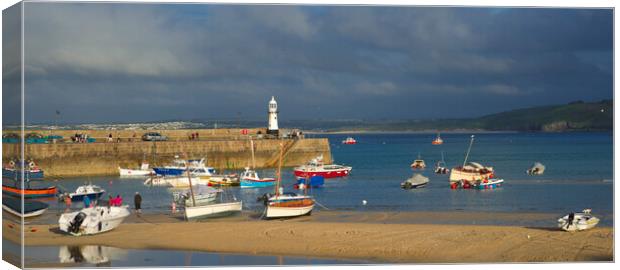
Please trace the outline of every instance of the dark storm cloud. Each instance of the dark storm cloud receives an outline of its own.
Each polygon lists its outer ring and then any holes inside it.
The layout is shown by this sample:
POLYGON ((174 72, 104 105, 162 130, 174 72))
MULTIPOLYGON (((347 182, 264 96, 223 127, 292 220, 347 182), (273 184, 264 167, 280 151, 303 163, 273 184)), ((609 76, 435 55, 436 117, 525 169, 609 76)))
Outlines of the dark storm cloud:
POLYGON ((242 117, 264 119, 266 104, 271 95, 277 96, 283 119, 334 118, 416 118, 473 116, 527 106, 561 103, 578 99, 595 100, 612 97, 612 10, 369 7, 101 4, 75 4, 27 3, 26 8, 26 81, 28 120, 38 122, 52 120, 54 110, 62 109, 65 121, 80 122, 242 117))

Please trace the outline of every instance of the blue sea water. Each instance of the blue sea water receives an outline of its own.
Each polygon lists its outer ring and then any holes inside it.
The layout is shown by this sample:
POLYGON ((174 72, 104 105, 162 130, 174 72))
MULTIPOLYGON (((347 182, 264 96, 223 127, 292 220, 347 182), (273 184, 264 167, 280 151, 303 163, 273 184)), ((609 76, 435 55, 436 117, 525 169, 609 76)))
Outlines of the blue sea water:
MULTIPOLYGON (((495 167, 497 177, 505 179, 505 185, 493 190, 453 190, 449 188, 448 175, 435 175, 432 168, 443 152, 445 161, 450 168, 462 164, 470 141, 470 134, 442 134, 444 145, 430 145, 436 134, 357 134, 353 136, 359 141, 357 145, 342 145, 341 141, 349 135, 310 135, 314 137, 325 137, 329 139, 335 163, 353 166, 352 174, 345 178, 325 180, 325 187, 314 189, 310 192, 321 205, 333 210, 376 211, 449 211, 563 213, 591 208, 595 214, 613 216, 613 133, 485 133, 475 134, 475 140, 468 160, 495 167), (427 188, 416 190, 402 190, 399 184, 414 173, 408 165, 419 155, 425 160, 428 168, 420 172, 431 179, 427 188), (543 176, 527 176, 524 171, 538 160, 548 167, 543 176)), ((143 179, 124 179, 113 177, 86 177, 58 180, 57 184, 62 188, 73 190, 78 186, 87 182, 99 185, 108 191, 105 196, 119 194, 124 197, 126 203, 132 204, 134 191, 140 191, 143 198, 143 207, 146 212, 169 212, 171 200, 171 190, 167 188, 143 186, 143 179)), ((264 193, 273 191, 272 187, 253 189, 243 189, 232 187, 226 189, 228 193, 243 201, 245 210, 260 212, 264 207, 255 200, 264 193)), ((283 173, 283 183, 287 191, 291 191, 295 180, 291 168, 284 168, 283 173)), ((275 168, 258 171, 264 177, 275 175, 275 168)), ((604 219, 601 224, 612 225, 612 219, 604 219)), ((52 209, 65 207, 52 201, 52 209)), ((324 207, 315 207, 316 211, 324 211, 324 207)))

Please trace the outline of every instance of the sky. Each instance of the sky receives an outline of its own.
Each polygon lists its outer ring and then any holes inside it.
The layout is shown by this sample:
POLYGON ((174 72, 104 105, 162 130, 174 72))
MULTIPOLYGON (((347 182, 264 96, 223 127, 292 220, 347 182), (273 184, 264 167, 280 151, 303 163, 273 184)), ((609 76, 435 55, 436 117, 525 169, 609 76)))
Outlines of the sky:
MULTIPOLYGON (((281 120, 308 119, 418 119, 475 117, 518 108, 565 103, 577 100, 594 101, 613 98, 613 13, 611 9, 498 8, 374 6, 313 6, 103 3, 26 3, 24 12, 25 100, 27 123, 52 123, 57 117, 61 123, 81 123, 244 118, 254 120, 267 119, 267 102, 274 95, 278 102, 281 120)), ((3 74, 4 116, 11 107, 6 97, 17 84, 10 84, 19 72, 3 74)), ((3 29, 3 48, 13 48, 19 32, 3 29)), ((19 62, 13 63, 5 58, 4 66, 19 66, 19 62)))

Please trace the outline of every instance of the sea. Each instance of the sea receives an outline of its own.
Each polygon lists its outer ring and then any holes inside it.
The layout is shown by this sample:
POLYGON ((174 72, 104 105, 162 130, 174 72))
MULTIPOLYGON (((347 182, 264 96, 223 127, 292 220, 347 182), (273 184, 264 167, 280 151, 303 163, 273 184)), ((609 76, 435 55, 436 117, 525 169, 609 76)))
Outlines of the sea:
MULTIPOLYGON (((502 133, 445 133, 440 135, 445 142, 441 145, 430 144, 437 134, 431 133, 310 134, 306 136, 328 138, 334 163, 352 166, 351 174, 345 178, 326 179, 324 187, 308 190, 317 202, 314 212, 330 211, 357 212, 437 212, 508 213, 524 216, 529 213, 551 214, 549 220, 532 220, 531 224, 526 221, 517 225, 555 227, 555 218, 568 213, 590 208, 593 214, 602 219, 599 226, 613 226, 613 132, 535 133, 507 132, 502 133), (494 167, 497 177, 506 180, 501 187, 485 190, 450 190, 448 175, 434 174, 433 165, 443 159, 449 168, 462 165, 473 135, 474 140, 467 160, 494 167), (401 190, 400 183, 416 173, 420 173, 431 180, 425 189, 401 190), (535 161, 546 165, 544 175, 528 176, 526 171, 535 161), (426 170, 413 171, 409 165, 418 157, 426 161, 426 170), (353 136, 359 142, 354 145, 345 145, 340 142, 349 136, 353 136)), ((132 205, 134 193, 139 191, 143 199, 142 205, 144 213, 170 213, 173 189, 143 184, 145 178, 121 178, 117 176, 83 177, 52 180, 63 190, 72 191, 80 185, 87 183, 99 185, 107 191, 104 197, 121 195, 126 203, 132 205)), ((274 191, 273 187, 257 188, 228 187, 223 190, 229 197, 243 201, 244 212, 254 212, 257 219, 265 207, 256 199, 265 193, 274 191)), ((195 253, 195 262, 206 260, 226 260, 237 261, 240 265, 271 263, 276 264, 283 260, 273 257, 252 257, 236 260, 234 256, 224 257, 217 254, 195 253)), ((46 218, 28 221, 33 224, 44 222, 56 222, 58 216, 64 209, 64 204, 52 199, 47 201, 50 205, 46 218)), ((285 191, 294 191, 293 186, 296 182, 292 167, 284 167, 282 181, 285 191)), ((288 258, 284 264, 337 263, 329 260, 288 258)), ((260 177, 274 177, 277 171, 273 168, 259 170, 260 177)), ((498 218, 487 220, 487 224, 512 225, 498 218)), ((188 253, 180 252, 174 260, 184 260, 188 253)), ((157 265, 160 261, 141 261, 142 265, 157 265)), ((118 262, 113 265, 131 265, 135 260, 118 262)), ((151 252, 144 256, 155 259, 159 256, 151 252)), ((142 251, 125 251, 137 255, 142 251)), ((58 246, 51 253, 58 252, 58 246)), ((179 261, 174 265, 184 265, 179 261)))
MULTIPOLYGON (((437 134, 402 133, 344 134, 314 134, 308 136, 329 138, 334 163, 353 166, 349 177, 325 179, 325 186, 308 191, 321 204, 315 211, 443 211, 557 213, 571 212, 589 208, 595 213, 613 215, 613 134, 609 132, 563 133, 513 133, 442 133, 443 145, 430 144, 437 134), (474 138, 468 160, 494 167, 496 176, 505 180, 503 186, 489 190, 452 190, 449 185, 448 174, 442 175, 434 174, 434 164, 443 159, 449 168, 463 164, 473 134, 474 138), (415 173, 420 173, 431 180, 425 189, 401 190, 400 184, 415 173), (546 166, 545 174, 534 176, 527 175, 526 170, 538 161, 546 166), (410 163, 419 157, 424 160, 427 166, 425 170, 411 170, 410 163), (340 142, 349 136, 353 136, 359 142, 354 145, 345 145, 340 142)), ((121 178, 117 176, 83 177, 52 180, 61 189, 71 192, 81 185, 88 183, 99 185, 107 191, 104 197, 121 195, 126 203, 132 204, 134 192, 141 192, 143 211, 155 213, 170 213, 173 192, 179 190, 163 187, 144 185, 145 178, 121 178)), ((244 210, 261 212, 264 206, 256 199, 265 193, 274 191, 274 187, 254 188, 226 187, 225 191, 228 197, 244 201, 244 210)), ((296 191, 292 188, 296 182, 292 167, 284 167, 282 181, 285 191, 296 191)), ((260 177, 275 177, 276 168, 259 170, 260 177)), ((51 209, 64 209, 64 204, 50 199, 51 209)), ((601 224, 613 224, 609 221, 601 224)), ((222 171, 228 173, 236 171, 222 171)))

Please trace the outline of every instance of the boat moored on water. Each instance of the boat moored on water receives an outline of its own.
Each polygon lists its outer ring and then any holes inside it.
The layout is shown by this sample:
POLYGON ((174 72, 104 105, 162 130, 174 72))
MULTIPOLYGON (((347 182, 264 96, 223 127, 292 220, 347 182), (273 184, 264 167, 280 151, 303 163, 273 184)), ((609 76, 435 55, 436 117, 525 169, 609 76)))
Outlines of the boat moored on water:
POLYGON ((352 137, 347 137, 346 139, 342 141, 342 144, 346 144, 350 145, 355 144, 358 142, 352 137))
POLYGON ((73 201, 80 201, 84 199, 84 197, 89 197, 89 199, 94 200, 95 200, 101 197, 104 192, 105 194, 105 190, 100 187, 96 185, 89 184, 87 185, 83 185, 78 187, 75 192, 74 192, 67 194, 71 199, 73 201))
POLYGON ((153 168, 156 174, 162 176, 179 176, 185 174, 186 170, 189 170, 192 176, 210 176, 215 175, 215 168, 206 166, 206 157, 199 160, 189 160, 179 159, 178 155, 173 162, 173 165, 161 167, 157 167, 153 168))
POLYGON ((424 188, 429 182, 429 178, 417 173, 400 184, 402 189, 409 189, 424 188))
POLYGON ((156 174, 155 173, 155 171, 149 168, 149 163, 143 162, 140 167, 141 168, 135 169, 126 169, 119 167, 118 166, 120 177, 124 177, 147 176, 156 174))
POLYGON ((240 186, 243 188, 266 187, 275 185, 276 181, 275 178, 261 178, 259 177, 257 172, 248 168, 246 168, 244 172, 241 174, 240 179, 240 186))
POLYGON ((3 178, 8 178, 21 181, 22 177, 22 171, 23 171, 23 179, 27 180, 34 179, 39 179, 44 178, 44 171, 33 161, 29 160, 24 162, 24 166, 23 170, 22 169, 21 162, 18 160, 10 160, 7 164, 3 166, 2 175, 3 178))
POLYGON ((120 225, 126 217, 130 215, 127 204, 119 207, 115 206, 110 207, 100 206, 86 208, 75 212, 62 214, 58 221, 60 230, 71 234, 75 236, 95 234, 101 233, 112 230, 120 225))
POLYGON ((411 163, 410 167, 413 169, 425 169, 426 167, 425 161, 421 159, 421 157, 418 153, 418 158, 411 163))
POLYGON ((493 167, 487 167, 480 164, 476 162, 470 162, 463 166, 459 166, 452 169, 450 175, 450 182, 457 182, 462 180, 474 182, 477 181, 481 181, 486 179, 490 179, 494 178, 494 171, 493 167))
POLYGON ((546 168, 543 164, 539 162, 535 162, 530 169, 529 169, 525 172, 529 175, 543 175, 546 168))
POLYGON ((323 160, 323 156, 321 155, 313 159, 307 164, 294 168, 294 172, 295 176, 300 177, 316 176, 318 175, 327 178, 343 177, 348 175, 353 168, 349 166, 338 165, 334 164, 328 165, 324 165, 323 160))
POLYGON ((558 227, 566 231, 578 231, 585 230, 593 228, 598 224, 600 220, 591 214, 591 209, 585 209, 580 213, 571 213, 564 216, 558 219, 558 227))
POLYGON ((44 213, 48 209, 49 205, 45 203, 34 200, 25 200, 23 203, 24 207, 22 213, 22 204, 21 199, 14 198, 10 197, 2 197, 2 206, 3 210, 7 211, 7 212, 17 216, 26 218, 38 216, 44 213))
POLYGON ((432 145, 439 145, 443 144, 444 141, 443 140, 440 136, 440 134, 438 133, 436 138, 432 141, 432 145))

